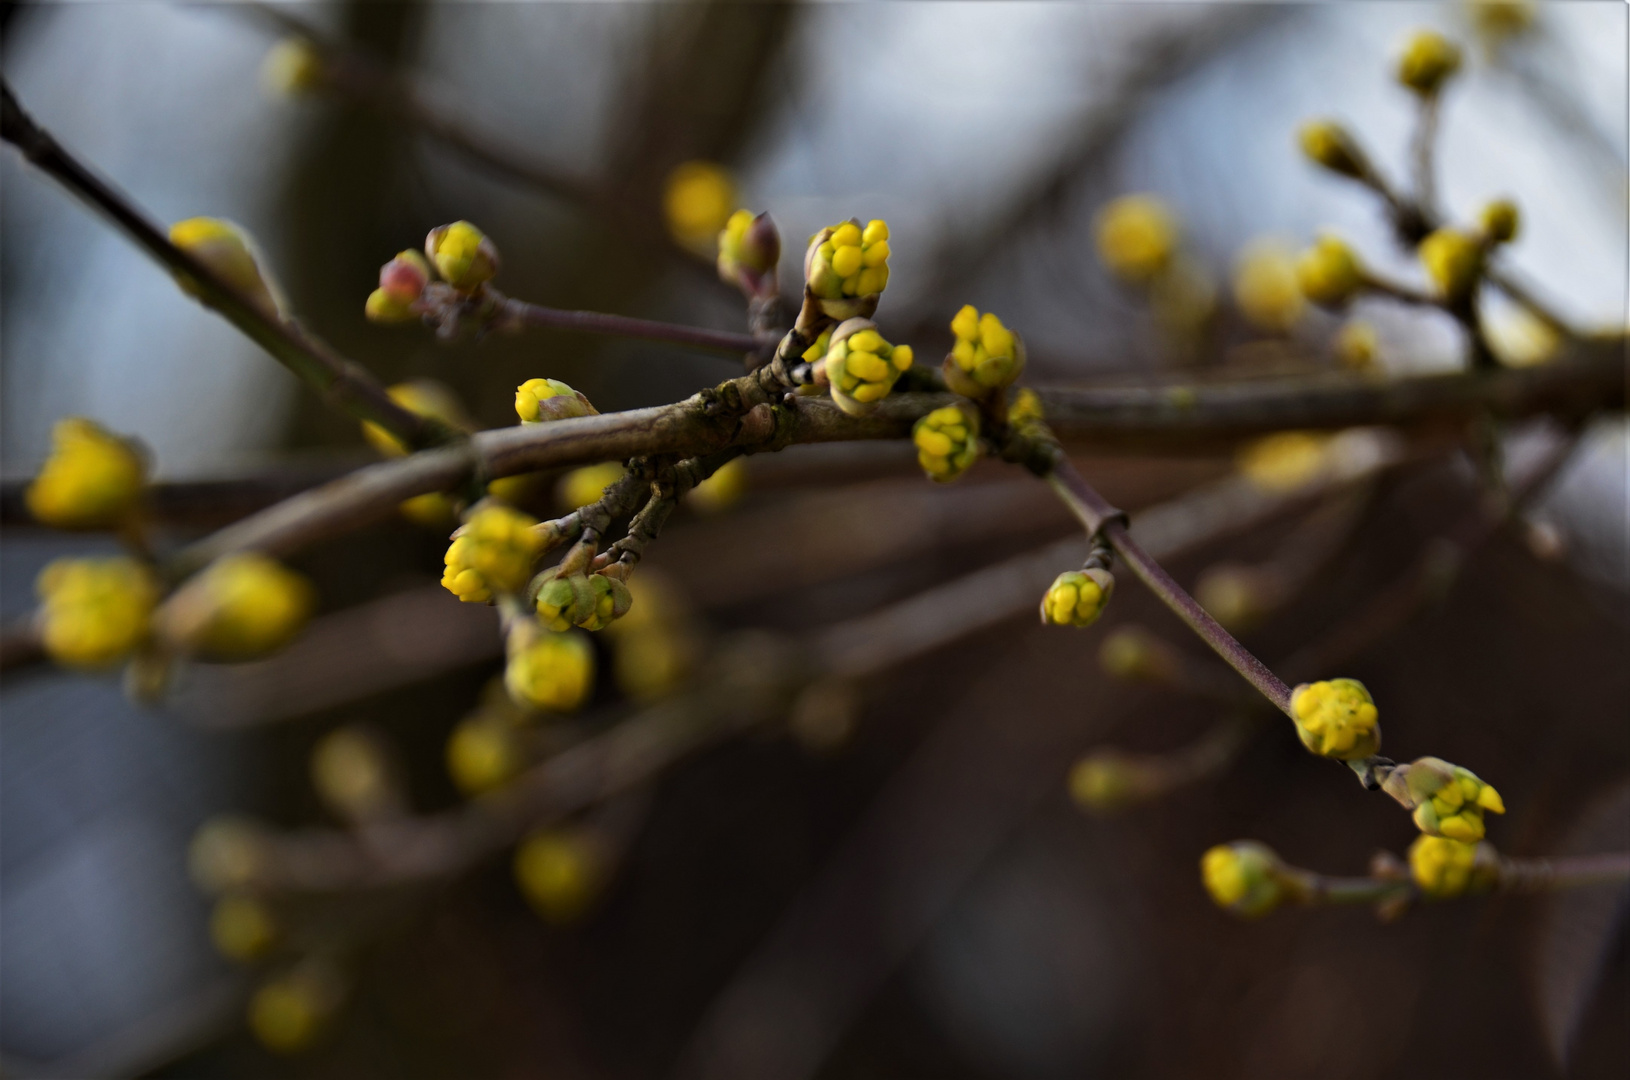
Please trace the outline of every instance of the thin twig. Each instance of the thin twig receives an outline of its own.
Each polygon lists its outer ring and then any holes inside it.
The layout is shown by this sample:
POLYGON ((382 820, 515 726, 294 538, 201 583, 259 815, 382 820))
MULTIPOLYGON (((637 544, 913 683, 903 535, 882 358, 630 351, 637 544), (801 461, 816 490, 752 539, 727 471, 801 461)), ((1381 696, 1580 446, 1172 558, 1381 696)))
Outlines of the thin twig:
POLYGON ((500 318, 520 327, 557 329, 671 343, 736 354, 753 353, 773 348, 779 337, 764 339, 750 334, 708 329, 612 314, 554 309, 510 298, 504 303, 500 318))

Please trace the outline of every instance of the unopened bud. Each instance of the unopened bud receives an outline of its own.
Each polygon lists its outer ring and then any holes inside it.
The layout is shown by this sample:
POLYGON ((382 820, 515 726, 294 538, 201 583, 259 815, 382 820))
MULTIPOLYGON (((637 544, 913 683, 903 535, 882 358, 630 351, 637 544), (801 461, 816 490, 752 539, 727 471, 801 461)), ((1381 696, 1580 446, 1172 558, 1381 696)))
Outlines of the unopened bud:
POLYGON ((1242 314, 1260 329, 1273 333, 1287 333, 1300 318, 1305 308, 1304 298, 1298 280, 1296 261, 1288 249, 1272 240, 1260 240, 1248 245, 1236 262, 1233 279, 1233 295, 1242 314))
POLYGON ((381 267, 378 287, 368 298, 364 312, 371 321, 383 323, 407 322, 420 317, 413 305, 419 300, 430 279, 430 267, 423 256, 413 250, 405 250, 381 267))
POLYGON ((1299 257, 1296 264, 1297 281, 1302 293, 1315 303, 1327 306, 1338 306, 1345 303, 1359 291, 1363 284, 1362 268, 1355 254, 1346 243, 1335 237, 1326 235, 1322 237, 1299 257))
POLYGON ((1234 914, 1246 918, 1255 918, 1267 915, 1285 899, 1285 891, 1279 877, 1284 865, 1277 854, 1265 845, 1252 841, 1236 841, 1230 844, 1213 846, 1201 859, 1202 880, 1207 891, 1217 905, 1234 914))
POLYGON ((751 292, 762 292, 768 282, 773 282, 782 252, 779 232, 768 211, 754 216, 750 210, 740 209, 731 216, 718 237, 718 255, 717 264, 719 275, 726 283, 745 287, 751 292))
POLYGON ((1459 47, 1435 31, 1424 29, 1415 32, 1407 41, 1399 59, 1396 74, 1401 84, 1423 96, 1435 94, 1446 80, 1458 70, 1462 59, 1459 47))
POLYGON ((599 414, 586 397, 562 381, 551 379, 535 378, 518 385, 515 396, 515 409, 523 425, 599 414))
POLYGON ((1288 431, 1261 437, 1244 446, 1237 452, 1236 461, 1242 475, 1256 487, 1271 493, 1284 493, 1297 490, 1307 484, 1322 472, 1328 460, 1331 441, 1329 436, 1314 432, 1288 431))
POLYGON ((1369 164, 1362 151, 1345 128, 1335 121, 1321 119, 1304 123, 1298 133, 1298 140, 1303 153, 1315 163, 1335 173, 1354 178, 1361 178, 1369 172, 1369 164))
POLYGON ((239 661, 259 658, 282 648, 301 631, 315 607, 315 591, 307 579, 259 553, 224 555, 187 582, 166 602, 160 614, 160 630, 166 639, 181 649, 210 661, 239 661))
POLYGON ((425 252, 430 262, 445 281, 459 292, 471 292, 497 275, 500 262, 496 246, 478 229, 467 221, 459 221, 430 230, 425 243, 425 252))
POLYGON ((487 602, 497 594, 519 592, 531 577, 533 565, 544 549, 544 539, 535 528, 537 521, 529 516, 495 501, 483 500, 468 516, 464 525, 454 533, 444 559, 443 586, 464 602, 487 602))
POLYGON ((1508 243, 1516 237, 1520 226, 1520 212, 1514 201, 1501 199, 1490 203, 1483 208, 1479 217, 1484 235, 1493 243, 1508 243))
POLYGON ((1223 627, 1236 632, 1256 624, 1274 607, 1278 591, 1271 575, 1253 567, 1232 563, 1222 563, 1207 569, 1196 582, 1194 598, 1223 627))
POLYGON ((1114 588, 1114 577, 1109 571, 1095 567, 1089 567, 1082 570, 1065 572, 1057 577, 1043 597, 1040 607, 1042 624, 1082 627, 1090 626, 1099 618, 1107 606, 1114 588))
POLYGON ((326 805, 342 819, 367 822, 403 809, 399 773, 389 746, 379 734, 358 727, 348 726, 336 729, 319 740, 313 751, 310 766, 313 786, 326 805))
POLYGON ((1180 660, 1170 645, 1144 628, 1133 625, 1117 627, 1105 637, 1099 651, 1099 662, 1104 671, 1112 676, 1126 680, 1163 681, 1175 677, 1180 668, 1180 660))
POLYGON ((721 466, 710 476, 693 487, 686 495, 686 503, 694 510, 703 514, 717 513, 735 504, 746 494, 748 487, 748 467, 745 459, 740 457, 732 459, 721 466))
POLYGON ((909 345, 892 345, 879 334, 874 323, 867 319, 853 318, 842 323, 832 331, 824 361, 824 376, 829 383, 832 400, 849 415, 866 415, 891 390, 901 374, 912 365, 913 351, 909 345))
POLYGON ((219 898, 212 911, 210 921, 210 936, 215 948, 223 957, 242 963, 253 962, 266 956, 278 942, 278 928, 270 910, 264 901, 250 895, 232 894, 219 898))
POLYGON ((956 343, 941 366, 949 390, 967 397, 976 399, 983 398, 1012 384, 1024 370, 1025 352, 1022 340, 1003 325, 998 317, 988 312, 982 315, 971 305, 965 305, 951 322, 951 328, 956 337, 956 343))
POLYGON ((941 483, 956 480, 979 458, 981 451, 979 436, 980 423, 978 411, 970 403, 960 402, 934 410, 917 420, 913 428, 913 442, 917 449, 918 462, 930 479, 941 483))
POLYGON ((625 475, 626 471, 621 462, 607 462, 571 470, 559 480, 556 491, 557 501, 565 510, 575 510, 599 501, 607 489, 625 475))
POLYGON ((312 42, 303 37, 291 36, 278 41, 268 52, 262 63, 261 76, 263 86, 271 93, 282 96, 291 96, 319 89, 326 74, 322 54, 312 42))
POLYGON ((1311 684, 1301 684, 1292 691, 1290 706, 1299 737, 1306 747, 1315 754, 1340 760, 1355 760, 1370 757, 1378 752, 1380 745, 1378 711, 1369 693, 1362 683, 1349 678, 1340 678, 1311 684))
POLYGON ((270 979, 261 985, 250 1000, 248 1014, 250 1029, 263 1046, 277 1053, 294 1054, 308 1049, 329 1031, 345 999, 346 991, 343 978, 329 963, 309 960, 270 979))
POLYGON ((262 825, 244 818, 227 816, 211 819, 199 828, 191 840, 188 851, 188 869, 193 882, 205 892, 218 893, 244 888, 253 884, 266 863, 266 831, 262 825))
POLYGON ((823 312, 830 318, 845 319, 869 315, 889 281, 889 228, 885 222, 876 219, 862 227, 857 218, 822 230, 813 237, 805 255, 805 276, 808 289, 820 301, 823 312))
MULTIPOLYGON (((282 321, 284 306, 280 290, 262 268, 263 260, 250 236, 238 225, 223 219, 196 217, 173 224, 169 232, 169 241, 205 265, 224 283, 273 320, 282 321)), ((195 297, 202 295, 195 281, 185 275, 177 275, 177 282, 185 292, 195 297)))
POLYGON ((88 419, 73 416, 56 422, 52 431, 52 451, 24 497, 32 517, 44 524, 65 529, 85 529, 111 527, 127 519, 139 505, 144 483, 145 463, 136 446, 88 419))
MULTIPOLYGON (((476 425, 453 390, 441 381, 427 378, 418 378, 395 384, 388 388, 387 396, 410 413, 433 420, 455 431, 470 432, 475 430, 476 425)), ((406 456, 410 448, 385 429, 371 422, 363 422, 362 431, 369 443, 388 457, 406 456)))
POLYGON ((1499 880, 1499 858, 1491 844, 1466 842, 1439 836, 1422 835, 1413 842, 1407 853, 1412 878, 1424 896, 1434 899, 1448 899, 1489 891, 1499 880))
POLYGON ((1148 282, 1167 266, 1177 250, 1179 227, 1175 216, 1162 201, 1151 195, 1133 194, 1115 199, 1101 208, 1095 217, 1095 240, 1100 259, 1110 271, 1123 280, 1136 284, 1148 282))
POLYGON ((1445 227, 1435 231, 1422 240, 1416 251, 1429 277, 1443 298, 1451 302, 1461 300, 1471 293, 1483 271, 1484 255, 1482 248, 1475 239, 1454 229, 1445 227))
POLYGON ((582 706, 593 691, 595 668, 594 652, 586 636, 572 631, 558 633, 545 630, 534 635, 512 635, 510 652, 505 673, 505 683, 513 700, 522 706, 553 712, 571 712, 582 706))
POLYGON ((469 797, 500 787, 518 774, 527 763, 516 727, 509 719, 482 710, 464 719, 453 729, 446 746, 446 761, 449 774, 460 791, 469 797))
POLYGON ((517 848, 514 861, 514 874, 523 894, 537 913, 551 924, 568 924, 582 917, 602 890, 610 870, 606 853, 592 833, 582 829, 551 829, 533 831, 517 848))
POLYGON ((1166 785, 1164 771, 1152 765, 1149 758, 1109 749, 1093 751, 1079 760, 1071 769, 1068 782, 1071 797, 1081 808, 1091 813, 1104 814, 1112 813, 1146 801, 1160 793, 1166 785))
POLYGON ((1350 371, 1364 373, 1375 371, 1378 366, 1379 341, 1374 327, 1364 320, 1350 320, 1341 326, 1332 343, 1335 356, 1340 365, 1350 371))
POLYGON ((736 200, 735 185, 728 171, 714 162, 695 160, 681 163, 672 170, 666 180, 663 199, 664 216, 671 235, 686 247, 700 248, 712 242, 726 224, 736 200))
POLYGON ((159 595, 159 586, 150 568, 130 557, 102 558, 60 558, 47 565, 36 578, 36 589, 41 602, 35 619, 46 655, 63 666, 91 669, 104 668, 124 660, 146 641, 151 631, 152 614, 159 595))

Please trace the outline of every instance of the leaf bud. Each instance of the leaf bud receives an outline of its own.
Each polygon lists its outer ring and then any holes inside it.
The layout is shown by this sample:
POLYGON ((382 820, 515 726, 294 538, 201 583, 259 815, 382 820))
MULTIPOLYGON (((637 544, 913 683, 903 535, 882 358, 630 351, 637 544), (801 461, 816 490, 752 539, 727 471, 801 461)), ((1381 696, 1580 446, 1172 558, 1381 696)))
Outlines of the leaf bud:
POLYGON ((1090 626, 1098 619, 1106 608, 1114 588, 1114 577, 1109 571, 1096 567, 1088 567, 1078 571, 1069 571, 1058 575, 1043 597, 1040 607, 1042 624, 1082 627, 1090 626))
POLYGON ((1285 898, 1285 889, 1280 878, 1284 866, 1278 855, 1265 845, 1252 841, 1236 841, 1228 844, 1214 846, 1204 854, 1201 861, 1202 881, 1212 900, 1220 907, 1242 918, 1258 918, 1274 910, 1285 898))
POLYGON ((1114 199, 1099 210, 1095 219, 1095 240, 1098 254, 1105 267, 1124 281, 1135 284, 1148 282, 1164 269, 1176 253, 1180 231, 1176 217, 1160 199, 1148 194, 1131 194, 1114 199))
POLYGON ((284 647, 303 629, 315 605, 315 591, 307 579, 259 553, 247 552, 222 556, 179 588, 160 611, 159 626, 164 637, 179 648, 207 660, 239 661, 259 658, 284 647))
POLYGON ((1396 77, 1401 84, 1422 96, 1429 96, 1437 93, 1444 82, 1459 69, 1462 57, 1460 47, 1430 28, 1415 31, 1406 42, 1397 64, 1396 77))
POLYGON ((979 412, 969 403, 959 402, 932 411, 917 420, 913 428, 912 438, 917 450, 918 462, 930 479, 942 483, 958 479, 981 455, 979 412))
POLYGON ((497 275, 500 263, 498 251, 490 239, 469 222, 462 220, 430 230, 425 242, 425 254, 442 278, 458 292, 470 293, 497 275))
POLYGON ((982 316, 972 305, 965 305, 952 320, 951 328, 957 339, 941 367, 948 388, 965 397, 981 399, 1012 384, 1024 370, 1025 352, 1022 340, 1003 325, 998 317, 988 312, 982 316))
POLYGON ((47 565, 36 578, 36 589, 41 601, 36 617, 40 637, 47 656, 63 666, 91 669, 108 667, 126 658, 147 640, 151 629, 152 613, 159 596, 159 586, 151 570, 138 560, 127 557, 60 558, 47 565))
POLYGON ((115 526, 129 517, 137 508, 143 491, 145 464, 135 445, 86 418, 72 416, 58 421, 52 429, 52 451, 24 495, 31 515, 43 524, 63 529, 88 529, 115 526))
POLYGON ((1309 750, 1318 755, 1346 761, 1370 757, 1378 752, 1380 745, 1378 711, 1369 693, 1362 683, 1349 678, 1336 679, 1299 685, 1292 691, 1290 706, 1299 737, 1309 750))
POLYGON ((586 397, 562 381, 535 377, 519 385, 515 395, 515 409, 523 425, 599 414, 586 397))

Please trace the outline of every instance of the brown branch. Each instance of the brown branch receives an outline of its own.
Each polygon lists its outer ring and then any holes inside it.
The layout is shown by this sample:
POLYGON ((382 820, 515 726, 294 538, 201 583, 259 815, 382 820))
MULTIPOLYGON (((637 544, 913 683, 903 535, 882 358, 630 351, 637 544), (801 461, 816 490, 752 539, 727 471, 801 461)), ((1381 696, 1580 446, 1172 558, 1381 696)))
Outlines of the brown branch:
POLYGON ((780 338, 778 334, 766 339, 749 334, 716 330, 611 314, 555 309, 508 297, 502 305, 498 317, 501 326, 558 329, 691 346, 707 350, 731 353, 766 354, 780 338))

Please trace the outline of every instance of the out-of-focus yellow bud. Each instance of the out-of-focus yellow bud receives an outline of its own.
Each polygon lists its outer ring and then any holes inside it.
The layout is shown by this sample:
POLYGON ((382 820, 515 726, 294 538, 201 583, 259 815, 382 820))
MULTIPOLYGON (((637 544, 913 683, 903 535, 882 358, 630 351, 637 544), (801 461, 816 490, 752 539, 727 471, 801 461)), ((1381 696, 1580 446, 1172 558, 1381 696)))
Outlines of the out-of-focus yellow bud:
POLYGON ((327 1033, 344 1000, 345 990, 342 978, 330 965, 317 961, 307 961, 270 979, 258 988, 249 1003, 248 1016, 251 1031, 262 1045, 275 1053, 294 1054, 308 1049, 327 1033))
POLYGON ((1491 350, 1502 364, 1512 367, 1526 367, 1544 364, 1555 358, 1562 345, 1562 338, 1556 329, 1531 313, 1528 309, 1513 304, 1485 313, 1483 328, 1491 350))
MULTIPOLYGON (((468 432, 474 430, 476 426, 451 388, 435 379, 421 378, 401 382, 388 388, 387 394, 394 402, 413 414, 435 420, 455 430, 468 432)), ((405 456, 410 451, 407 446, 379 425, 366 421, 362 423, 362 432, 370 444, 387 457, 405 456)))
POLYGON ((1479 219, 1484 235, 1493 243, 1506 243, 1515 239, 1520 227, 1520 212, 1514 201, 1503 199, 1488 203, 1480 212, 1479 219))
POLYGON ((1103 670, 1112 676, 1127 680, 1160 681, 1173 677, 1179 668, 1179 659, 1167 643, 1144 628, 1132 625, 1117 628, 1105 636, 1099 652, 1099 662, 1103 670))
POLYGON ((979 412, 969 404, 957 403, 934 410, 918 419, 913 428, 913 442, 917 449, 918 462, 930 479, 941 483, 956 480, 979 458, 981 452, 979 412))
POLYGON ((1377 370, 1379 343, 1375 328, 1364 320, 1350 320, 1341 326, 1332 343, 1335 356, 1341 366, 1351 371, 1365 373, 1377 370))
POLYGON ((748 209, 739 209, 732 214, 719 234, 717 266, 720 277, 728 284, 749 286, 753 291, 758 291, 767 279, 773 280, 780 258, 781 248, 779 232, 768 212, 755 215, 748 209))
POLYGON ((1296 686, 1291 695, 1291 709, 1301 742, 1313 753, 1339 760, 1354 760, 1369 757, 1377 753, 1380 746, 1380 733, 1377 708, 1363 684, 1349 677, 1296 686))
POLYGON ((261 82, 269 93, 292 96, 318 89, 322 84, 325 74, 322 55, 315 45, 304 37, 292 36, 278 41, 266 54, 261 67, 261 82))
POLYGON ((1161 330, 1181 348, 1190 346, 1216 312, 1217 286, 1210 272, 1197 260, 1179 252, 1164 269, 1153 277, 1149 284, 1150 310, 1161 330))
POLYGON ((42 601, 36 617, 41 640, 48 655, 60 665, 92 669, 106 667, 124 659, 147 639, 160 589, 151 571, 136 559, 125 557, 56 559, 40 572, 35 587, 42 601))
POLYGON ((1468 843, 1481 840, 1485 833, 1484 812, 1504 814, 1503 801, 1497 791, 1468 770, 1435 757, 1424 757, 1394 770, 1385 783, 1386 790, 1412 809, 1414 822, 1423 833, 1468 843))
POLYGON ((1083 627, 1092 625, 1101 615, 1107 606, 1114 588, 1114 578, 1110 572, 1096 567, 1089 567, 1079 571, 1071 571, 1060 574, 1046 592, 1039 607, 1042 624, 1083 627))
POLYGON ((874 323, 867 319, 853 318, 842 323, 832 331, 824 361, 824 371, 834 402, 849 415, 864 415, 875 407, 876 403, 888 394, 901 374, 912 365, 913 351, 909 345, 893 346, 879 334, 874 323))
POLYGON ((716 470, 712 475, 695 486, 686 494, 686 503, 699 513, 710 514, 719 512, 735 504, 745 495, 748 485, 748 468, 745 458, 737 457, 727 462, 716 470))
POLYGON ((613 676, 620 692, 639 702, 663 697, 677 688, 690 673, 699 653, 700 632, 680 589, 648 567, 628 582, 634 601, 627 615, 606 629, 613 642, 613 676))
POLYGON ((165 637, 179 647, 206 660, 239 661, 259 658, 285 646, 303 628, 315 605, 315 591, 307 579, 259 553, 240 553, 223 556, 178 589, 161 611, 160 626, 165 637))
MULTIPOLYGON (((176 223, 169 229, 169 238, 172 243, 201 262, 226 284, 272 319, 282 321, 284 306, 281 291, 262 268, 264 261, 252 239, 240 226, 223 219, 196 217, 176 223)), ((177 282, 184 291, 196 298, 201 295, 196 283, 185 275, 177 275, 177 282)))
POLYGON ((623 477, 626 471, 620 462, 607 462, 571 470, 562 477, 557 487, 557 501, 564 509, 573 510, 595 503, 604 495, 606 489, 623 477))
POLYGON ((420 316, 413 306, 420 298, 430 279, 430 267, 423 256, 413 250, 404 250, 381 267, 378 287, 368 297, 364 312, 370 321, 387 324, 411 321, 420 316))
POLYGON ((1264 240, 1249 244, 1236 262, 1233 279, 1233 296, 1243 315, 1258 328, 1273 333, 1286 333, 1300 318, 1306 305, 1299 285, 1296 261, 1288 249, 1276 242, 1264 240))
POLYGON ((1201 859, 1202 882, 1213 901, 1220 907, 1242 918, 1260 918, 1275 909, 1285 899, 1285 891, 1279 876, 1283 865, 1277 854, 1265 845, 1251 841, 1236 841, 1229 844, 1213 846, 1201 859))
POLYGON ((554 712, 572 712, 586 702, 593 690, 595 669, 594 650, 585 636, 575 632, 559 633, 544 631, 511 652, 506 667, 505 682, 512 698, 519 704, 536 709, 554 712))
POLYGON ((313 786, 326 805, 341 817, 352 820, 372 820, 402 807, 398 774, 389 748, 380 736, 362 728, 348 726, 336 729, 320 739, 313 749, 310 766, 313 786))
POLYGON ((1460 48, 1442 35, 1430 29, 1422 29, 1413 33, 1407 41, 1399 58, 1396 75, 1401 84, 1423 96, 1437 93, 1443 83, 1459 69, 1462 57, 1460 48))
POLYGON ((1072 768, 1068 780, 1071 797, 1083 810, 1098 814, 1112 813, 1146 801, 1159 793, 1165 785, 1161 770, 1151 767, 1149 759, 1104 748, 1093 752, 1079 759, 1072 768))
POLYGON ((1445 227, 1436 230, 1421 241, 1417 253, 1430 279, 1444 299, 1452 302, 1462 299, 1471 293, 1483 271, 1484 253, 1480 244, 1473 238, 1452 228, 1445 227))
POLYGON ((1474 28, 1490 44, 1497 45, 1509 38, 1524 34, 1534 23, 1538 5, 1532 0, 1468 0, 1465 6, 1474 28))
POLYGON ((249 895, 234 894, 221 897, 213 908, 210 921, 210 935, 216 950, 227 959, 245 963, 260 959, 267 955, 277 943, 278 928, 269 908, 263 901, 249 895))
POLYGON ((941 366, 948 387, 954 392, 970 398, 983 398, 1012 384, 1022 372, 1025 364, 1025 352, 1022 340, 1003 325, 997 316, 988 312, 982 316, 972 305, 965 305, 952 320, 951 328, 956 337, 956 343, 941 366))
POLYGON ((457 522, 457 514, 452 501, 443 493, 428 493, 402 501, 398 508, 400 513, 410 521, 428 528, 447 529, 457 522))
POLYGON ((52 452, 26 491, 25 499, 31 515, 41 523, 59 528, 83 529, 108 527, 120 523, 137 508, 144 484, 144 462, 134 446, 88 419, 73 416, 56 422, 52 432, 52 452))
POLYGON ((529 516, 497 502, 484 500, 469 514, 465 523, 454 534, 444 560, 443 586, 464 602, 488 602, 496 593, 518 593, 531 577, 533 566, 544 549, 545 540, 535 527, 539 523, 529 516))
POLYGON ((726 224, 736 203, 736 189, 730 173, 719 165, 708 161, 692 160, 677 165, 667 176, 663 198, 664 217, 669 231, 678 242, 694 249, 711 244, 726 224))
POLYGON ((514 863, 515 876, 524 896, 539 915, 552 924, 562 925, 576 921, 585 913, 602 890, 609 869, 604 851, 591 835, 581 830, 543 829, 531 833, 517 848, 514 863))
POLYGON ((1422 835, 1413 842, 1407 854, 1412 877, 1424 896, 1434 899, 1449 899, 1488 891, 1498 882, 1499 870, 1498 857, 1492 846, 1486 843, 1464 842, 1440 836, 1422 835))
POLYGON ((212 819, 204 823, 193 836, 188 849, 188 869, 194 883, 206 892, 221 893, 252 885, 264 864, 266 837, 264 828, 255 822, 239 817, 225 816, 212 819))
MULTIPOLYGON (((888 225, 880 220, 873 220, 863 227, 856 218, 817 232, 806 252, 805 265, 806 282, 816 297, 824 301, 837 301, 873 297, 883 292, 889 277, 888 257, 890 253, 888 225)), ((851 305, 839 304, 826 312, 832 318, 848 318, 863 313, 851 305)))
POLYGON ((446 760, 449 773, 458 789, 468 797, 500 787, 519 774, 527 762, 516 726, 506 718, 480 710, 462 721, 452 730, 446 746, 446 760))
POLYGON ((1166 266, 1176 252, 1179 238, 1179 226, 1176 217, 1162 201, 1151 195, 1135 194, 1119 197, 1100 208, 1095 219, 1095 240, 1100 259, 1113 274, 1125 281, 1136 284, 1148 282, 1166 266))
POLYGON ((1030 388, 1021 388, 1014 395, 1008 411, 1008 421, 1011 426, 1020 427, 1045 423, 1045 411, 1039 396, 1030 388))
POLYGON ((1298 140, 1303 153, 1315 163, 1337 174, 1355 178, 1363 177, 1370 169, 1363 153, 1344 126, 1332 120, 1319 119, 1303 123, 1298 132, 1298 140))
POLYGON ((1274 607, 1276 589, 1262 571, 1238 563, 1222 563, 1209 568, 1199 577, 1194 590, 1195 599, 1223 627, 1236 632, 1256 624, 1274 607))
POLYGON ((459 292, 471 292, 496 276, 500 265, 499 254, 493 242, 468 221, 460 221, 431 230, 425 242, 425 254, 442 278, 459 292))
POLYGON ((376 288, 366 297, 364 313, 368 321, 378 324, 386 325, 410 322, 419 317, 409 302, 405 302, 393 296, 382 288, 376 288))
POLYGON ((1321 237, 1298 258, 1296 265, 1297 283, 1302 293, 1313 302, 1328 306, 1337 306, 1345 303, 1362 288, 1363 280, 1361 264, 1352 250, 1345 242, 1333 236, 1326 235, 1321 237))
POLYGON ((1284 493, 1299 489, 1318 475, 1325 465, 1330 442, 1330 436, 1314 432, 1286 431, 1263 437, 1246 444, 1237 452, 1236 463, 1241 472, 1253 485, 1267 492, 1284 493))
POLYGON ((599 414, 586 397, 562 381, 535 377, 519 385, 515 395, 515 409, 523 425, 599 414))

